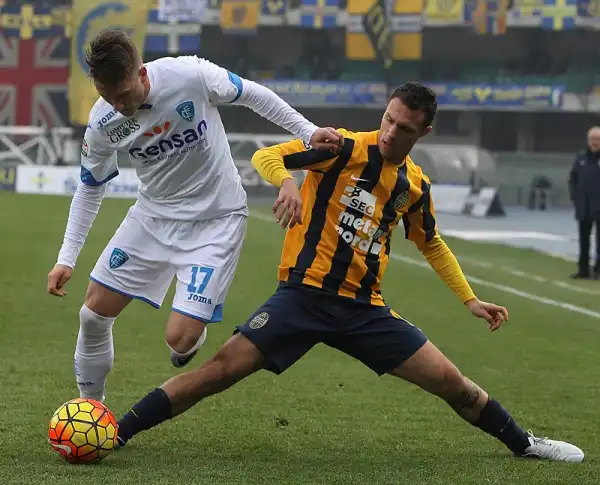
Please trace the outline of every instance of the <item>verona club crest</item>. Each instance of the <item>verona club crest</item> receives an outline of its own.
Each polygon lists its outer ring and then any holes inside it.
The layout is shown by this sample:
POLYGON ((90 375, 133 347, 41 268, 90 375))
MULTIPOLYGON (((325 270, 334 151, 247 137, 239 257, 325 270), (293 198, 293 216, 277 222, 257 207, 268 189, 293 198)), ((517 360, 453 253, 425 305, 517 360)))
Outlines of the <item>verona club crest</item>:
POLYGON ((393 204, 394 210, 398 210, 404 206, 408 201, 410 197, 410 191, 406 190, 402 192, 395 199, 393 204))
POLYGON ((194 120, 195 114, 195 107, 193 101, 185 101, 181 103, 176 107, 176 112, 186 121, 190 122, 194 120))

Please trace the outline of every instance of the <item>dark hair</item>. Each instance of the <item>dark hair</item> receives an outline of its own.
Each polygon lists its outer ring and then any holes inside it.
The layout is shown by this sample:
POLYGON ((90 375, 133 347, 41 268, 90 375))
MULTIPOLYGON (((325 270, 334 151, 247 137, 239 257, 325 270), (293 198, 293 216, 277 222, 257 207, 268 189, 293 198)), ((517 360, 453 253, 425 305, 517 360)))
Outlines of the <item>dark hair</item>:
POLYGON ((436 116, 437 110, 437 104, 436 95, 434 91, 420 83, 411 81, 405 83, 396 89, 390 96, 389 101, 395 98, 399 98, 408 109, 421 111, 425 114, 424 119, 425 128, 430 126, 436 116))
POLYGON ((89 67, 89 75, 101 85, 115 86, 129 78, 136 68, 140 59, 139 54, 133 42, 129 36, 123 32, 118 30, 105 30, 92 40, 86 52, 86 62, 89 67))

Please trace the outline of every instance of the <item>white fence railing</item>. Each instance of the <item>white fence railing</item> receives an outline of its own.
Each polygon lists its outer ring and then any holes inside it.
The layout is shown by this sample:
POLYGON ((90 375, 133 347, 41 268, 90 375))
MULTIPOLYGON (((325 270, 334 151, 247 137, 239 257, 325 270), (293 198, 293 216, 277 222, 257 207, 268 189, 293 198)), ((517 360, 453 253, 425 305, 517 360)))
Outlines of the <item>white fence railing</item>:
POLYGON ((73 141, 74 129, 69 127, 48 128, 29 126, 0 126, 0 161, 13 161, 28 165, 55 165, 58 161, 66 158, 68 147, 78 142, 73 141))
MULTIPOLYGON (((47 129, 43 127, 25 126, 0 126, 0 162, 7 161, 28 165, 56 165, 58 161, 68 164, 78 164, 81 141, 74 138, 75 130, 70 127, 59 127, 47 129)), ((244 134, 228 134, 232 154, 234 159, 247 157, 243 156, 243 152, 250 153, 266 146, 290 140, 292 137, 288 135, 244 134)))

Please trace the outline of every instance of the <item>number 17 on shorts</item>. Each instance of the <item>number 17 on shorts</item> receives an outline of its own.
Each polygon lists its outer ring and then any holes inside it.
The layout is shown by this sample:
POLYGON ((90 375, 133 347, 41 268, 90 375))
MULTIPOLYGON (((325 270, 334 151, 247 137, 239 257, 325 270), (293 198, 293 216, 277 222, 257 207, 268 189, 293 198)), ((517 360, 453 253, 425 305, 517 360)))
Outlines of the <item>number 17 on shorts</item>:
POLYGON ((220 288, 221 275, 219 269, 208 265, 195 265, 179 269, 177 272, 177 286, 176 293, 173 304, 173 310, 175 311, 206 322, 214 322, 221 321, 222 305, 225 298, 225 294, 229 284, 226 284, 226 288, 220 288))

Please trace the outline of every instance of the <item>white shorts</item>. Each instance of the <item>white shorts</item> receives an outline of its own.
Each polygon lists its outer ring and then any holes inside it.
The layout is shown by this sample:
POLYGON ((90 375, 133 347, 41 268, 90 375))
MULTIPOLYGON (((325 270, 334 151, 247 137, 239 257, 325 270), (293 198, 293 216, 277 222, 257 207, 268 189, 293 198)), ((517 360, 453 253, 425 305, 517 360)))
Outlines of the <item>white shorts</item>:
POLYGON ((230 215, 215 219, 202 221, 182 221, 159 219, 143 215, 133 206, 98 260, 89 278, 118 293, 141 300, 157 308, 161 306, 174 276, 178 276, 172 310, 205 322, 218 322, 222 320, 222 309, 238 263, 246 229, 247 217, 241 214, 230 215))

